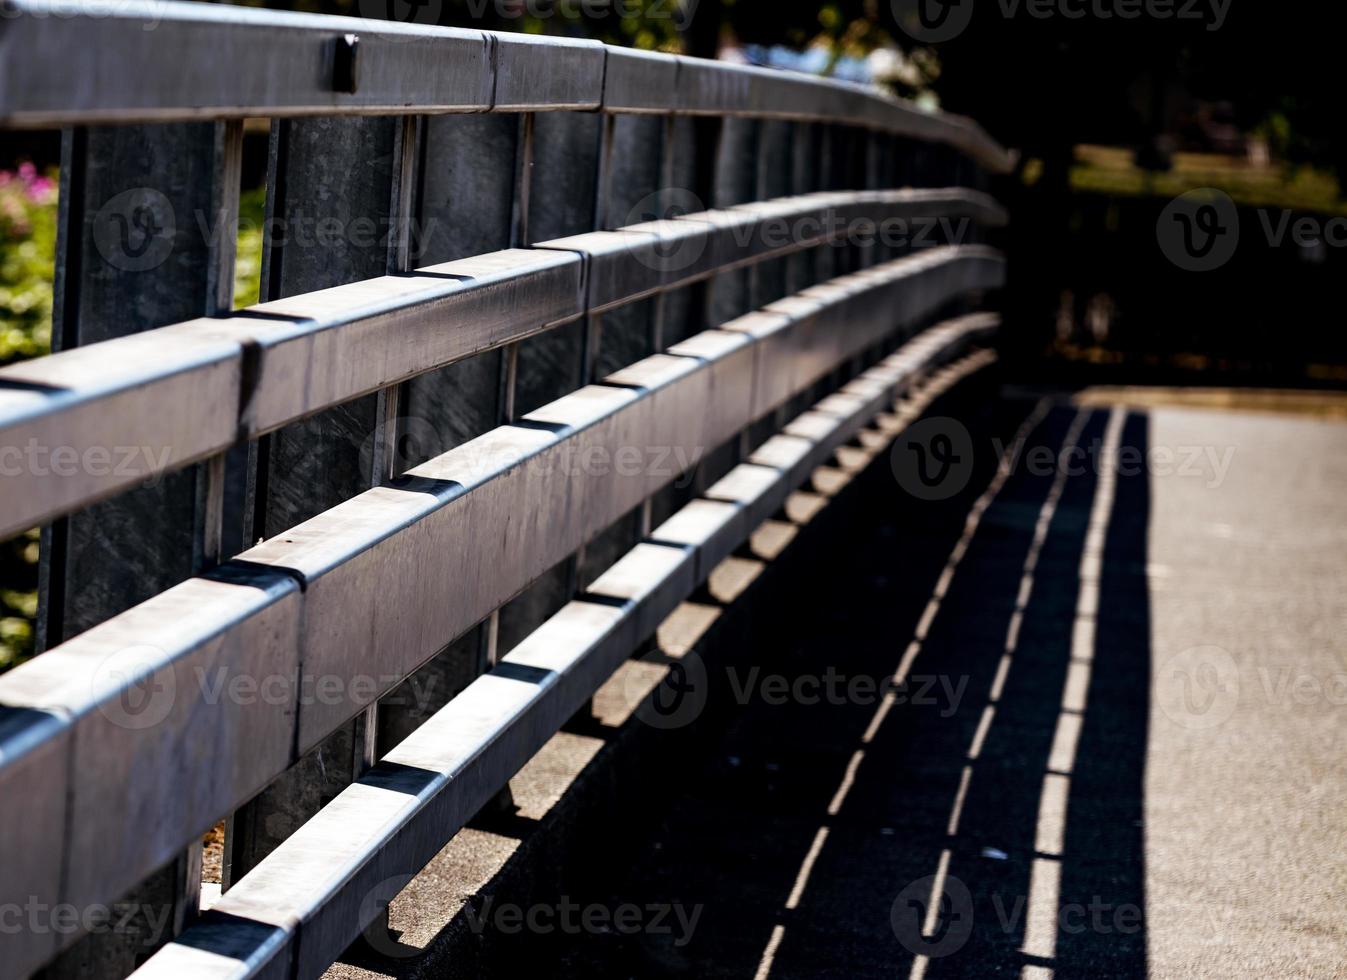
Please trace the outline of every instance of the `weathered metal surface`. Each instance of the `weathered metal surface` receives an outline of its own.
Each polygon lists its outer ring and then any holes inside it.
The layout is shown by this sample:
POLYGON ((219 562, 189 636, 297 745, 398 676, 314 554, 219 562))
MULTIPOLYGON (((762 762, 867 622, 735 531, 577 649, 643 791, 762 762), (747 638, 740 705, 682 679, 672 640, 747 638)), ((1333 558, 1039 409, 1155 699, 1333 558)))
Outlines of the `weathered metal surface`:
POLYGON ((600 42, 554 36, 493 33, 488 36, 495 49, 496 68, 493 107, 496 111, 580 110, 600 108, 604 96, 604 71, 606 48, 600 42))
POLYGON ((583 312, 579 257, 536 250, 510 250, 449 262, 397 276, 389 276, 262 304, 232 320, 227 331, 241 331, 256 348, 258 381, 243 423, 247 431, 261 433, 318 410, 539 332, 554 325, 575 319, 583 312))
POLYGON ((825 121, 947 143, 994 172, 1008 172, 1015 160, 970 119, 922 110, 864 86, 801 74, 676 56, 639 53, 574 39, 471 31, 377 20, 145 0, 126 0, 104 10, 76 0, 10 0, 0 53, 0 123, 14 128, 85 123, 317 115, 597 109, 825 121), (72 48, 85 53, 79 60, 64 57, 72 48))
MULTIPOLYGON (((295 581, 282 574, 230 568, 185 582, 5 674, 0 701, 7 736, 0 760, 0 809, 22 805, 26 814, 11 825, 20 835, 35 834, 20 850, 6 842, 4 888, 23 887, 25 896, 50 905, 65 902, 83 909, 117 900, 291 762, 298 665, 299 595, 295 581), (33 817, 56 807, 65 814, 62 821, 33 824, 33 817), (32 878, 38 866, 64 872, 41 883, 32 878)), ((14 966, 10 945, 33 940, 21 933, 0 937, 8 965, 14 966)))
MULTIPOLYGON (((218 817, 316 744, 516 592, 670 480, 678 470, 743 427, 765 403, 752 394, 762 379, 790 373, 788 363, 810 347, 783 345, 772 358, 760 358, 751 332, 728 330, 704 333, 609 378, 607 386, 584 388, 520 420, 431 460, 391 486, 372 489, 254 549, 207 580, 194 580, 0 678, 0 704, 16 708, 52 707, 67 711, 93 734, 92 743, 79 738, 68 780, 81 811, 98 819, 69 842, 71 854, 84 854, 102 840, 143 834, 143 807, 154 808, 156 834, 125 850, 114 870, 89 857, 85 901, 106 900, 218 817), (327 696, 277 704, 206 702, 197 668, 224 668, 228 677, 270 676, 297 654, 304 668, 297 685, 323 684, 327 696), (147 729, 119 729, 97 709, 150 682, 169 682, 176 693, 167 722, 147 729), (140 672, 107 674, 102 687, 89 686, 110 646, 120 651, 134 642, 157 648, 140 672), (118 761, 159 759, 145 771, 165 776, 129 801, 118 761), (181 761, 203 751, 219 754, 198 766, 181 761), (637 449, 635 466, 620 470, 627 447, 637 449), (263 590, 253 578, 264 567, 273 570, 263 590), (286 734, 298 711, 295 741, 286 734), (500 534, 483 537, 481 527, 498 528, 500 534), (239 603, 266 607, 241 613, 239 603)), ((1000 264, 987 249, 947 249, 862 273, 818 296, 804 317, 833 359, 871 342, 878 319, 845 312, 860 297, 888 292, 889 328, 906 317, 920 317, 969 284, 992 283, 1000 264), (938 278, 917 303, 897 305, 896 295, 915 290, 923 274, 938 278)), ((770 441, 749 460, 802 477, 811 456, 775 458, 771 444, 811 442, 789 434, 770 441)), ((18 788, 19 769, 0 764, 0 781, 18 788)))
MULTIPOLYGON (((758 159, 754 200, 767 201, 791 197, 793 192, 795 161, 793 151, 796 125, 784 120, 768 120, 761 123, 758 139, 758 159)), ((787 294, 787 260, 779 259, 756 264, 750 272, 750 308, 756 309, 787 294)))
MULTIPOLYGON (((13 532, 216 452, 237 438, 254 437, 325 408, 579 317, 587 310, 605 310, 713 274, 715 269, 811 248, 822 242, 827 218, 836 235, 860 217, 882 220, 931 214, 1000 223, 1004 213, 978 192, 926 190, 809 197, 712 212, 550 242, 536 250, 510 250, 267 302, 224 319, 191 321, 87 351, 71 351, 0 369, 0 382, 13 382, 0 396, 0 439, 10 456, 29 444, 72 447, 81 458, 99 447, 151 447, 151 454, 138 450, 121 465, 81 467, 61 477, 49 468, 24 467, 0 481, 1 533, 13 532), (238 413, 243 346, 255 357, 255 382, 238 413), (581 255, 588 256, 589 294, 580 296, 581 255), (154 369, 144 367, 146 352, 158 345, 154 369), (197 404, 181 397, 195 391, 197 404), (459 325, 446 331, 446 318, 459 325)), ((578 334, 545 348, 527 344, 521 408, 533 407, 580 382, 578 334), (572 372, 547 384, 547 370, 572 372)), ((368 430, 346 446, 353 467, 368 430)))
MULTIPOLYGON (((635 224, 663 217, 662 200, 667 190, 662 184, 667 160, 664 143, 672 118, 647 115, 619 114, 606 116, 597 227, 612 228, 635 224)), ((661 346, 658 330, 660 296, 627 303, 607 312, 590 314, 584 378, 587 383, 637 362, 655 352, 661 346)), ((575 589, 581 589, 632 547, 642 532, 640 508, 621 516, 587 543, 576 557, 575 589)))
POLYGON ((5 29, 0 35, 0 117, 6 126, 21 127, 174 119, 396 112, 414 107, 420 111, 487 110, 492 104, 493 75, 487 38, 480 32, 347 17, 333 17, 207 4, 127 0, 108 7, 71 0, 15 0, 6 7, 5 29), (338 42, 348 33, 359 36, 356 91, 337 91, 334 72, 338 42))
MULTIPOLYGON (((419 215, 422 247, 418 254, 418 265, 433 265, 506 250, 512 246, 520 122, 510 115, 432 116, 427 118, 419 215)), ((412 379, 405 387, 402 410, 411 425, 428 427, 432 445, 409 445, 408 467, 494 428, 501 420, 499 400, 503 363, 500 350, 477 355, 412 379)), ((576 262, 574 313, 581 315, 580 270, 576 262)), ((462 323, 448 333, 471 330, 474 317, 465 315, 452 318, 462 323)), ((514 299, 525 304, 533 300, 532 286, 514 299)), ((565 315, 551 314, 537 320, 541 324, 565 315)), ((407 436, 416 442, 416 434, 409 431, 407 436)))
MULTIPOLYGON (((611 132, 610 120, 596 113, 546 113, 534 117, 528 167, 521 177, 524 225, 519 234, 525 244, 594 231, 602 220, 603 199, 600 191, 607 169, 611 132)), ((511 421, 568 393, 589 380, 591 342, 597 326, 591 316, 516 345, 515 371, 506 378, 509 410, 505 418, 511 421)), ((576 591, 576 556, 561 557, 530 587, 499 611, 494 626, 494 656, 508 650, 571 599, 576 591)))
POLYGON ((0 439, 8 466, 0 484, 1 536, 5 537, 225 448, 236 438, 242 355, 239 345, 186 323, 127 337, 110 344, 73 348, 58 355, 0 368, 0 439))
POLYGON ((679 62, 675 58, 653 52, 610 46, 607 50, 607 61, 603 97, 603 108, 606 112, 621 113, 672 113, 678 111, 680 94, 678 88, 679 62))
MULTIPOLYGON (((758 119, 732 117, 724 119, 717 155, 711 206, 721 210, 756 201, 759 148, 759 136, 763 123, 758 119)), ((720 272, 709 285, 708 324, 714 326, 747 312, 750 307, 750 272, 746 268, 720 272)), ((714 255, 721 254, 713 245, 709 251, 714 255)))
MULTIPOLYGON (((854 382, 868 397, 850 397, 849 412, 839 412, 839 402, 819 412, 811 436, 783 436, 796 446, 779 467, 764 457, 735 470, 712 489, 717 499, 697 499, 664 523, 583 594, 542 625, 487 675, 480 678, 301 829, 215 907, 201 927, 155 956, 134 976, 141 980, 175 976, 209 950, 237 976, 260 975, 252 966, 282 943, 290 948, 298 978, 316 977, 380 912, 407 880, 530 758, 668 612, 754 529, 754 518, 767 513, 808 475, 799 460, 824 460, 851 433, 892 402, 903 379, 923 358, 909 353, 886 360, 854 382)), ((920 353, 938 360, 958 350, 983 325, 950 324, 921 344, 920 353)))
MULTIPOLYGON (((47 712, 3 704, 0 708, 0 819, 5 820, 4 874, 0 876, 0 906, 21 910, 36 897, 58 897, 65 860, 65 826, 71 731, 69 719, 61 712, 47 712)), ((57 953, 59 936, 51 929, 21 928, 0 934, 0 950, 6 970, 23 977, 57 953)))
MULTIPOLYGON (((277 119, 271 133, 267 206, 270 234, 264 238, 261 296, 270 302, 408 269, 419 129, 404 117, 277 119)), ((257 443, 252 539, 273 535, 362 491, 387 477, 396 436, 396 391, 382 391, 347 400, 271 432, 257 443)), ((327 734, 322 743, 304 747, 296 756, 314 750, 231 816, 226 823, 223 885, 226 889, 359 774, 373 752, 377 718, 371 713, 327 734)), ((303 364, 293 373, 282 373, 284 386, 301 389, 321 351, 301 342, 303 364)), ((364 356, 380 356, 366 347, 364 356)), ((268 406, 253 402, 265 414, 268 406)))
POLYGON ((197 933, 161 952, 135 975, 142 977, 179 975, 209 952, 221 972, 208 975, 255 975, 248 962, 262 959, 258 941, 286 944, 298 977, 316 977, 413 874, 573 714, 648 632, 692 589, 690 553, 645 544, 636 548, 594 585, 592 593, 568 604, 485 676, 477 680, 315 818, 216 906, 197 933), (272 925, 274 930, 261 933, 251 922, 272 925))
MULTIPOLYGON (((347 680, 375 661, 383 673, 400 678, 615 520, 675 476, 669 457, 693 465, 706 449, 721 444, 751 420, 755 352, 744 335, 728 331, 691 339, 669 355, 657 355, 607 379, 605 387, 584 389, 411 471, 406 481, 362 495, 244 554, 245 560, 293 570, 306 581, 307 627, 304 654, 306 668, 347 680), (627 448, 665 455, 664 467, 635 465, 629 476, 616 471, 619 452, 627 448), (395 585, 396 605, 365 587, 371 576, 395 585), (472 531, 482 526, 501 527, 501 536, 485 539, 472 531), (449 591, 459 598, 451 608, 439 600, 449 591)), ((816 329, 834 363, 876 341, 876 318, 842 312, 816 329), (866 329, 839 346, 854 324, 866 329)), ((387 687, 353 699, 301 709, 301 752, 387 687)), ((901 318, 925 315, 948 294, 927 290, 923 301, 899 311, 901 318)), ((756 367, 770 377, 787 370, 784 364, 769 360, 756 367)), ((851 293, 841 287, 828 299, 843 305, 851 293)), ((906 267, 942 268, 921 258, 905 262, 906 267)), ((978 256, 955 259, 972 264, 967 273, 977 275, 978 256)), ((895 274, 893 282, 911 287, 911 281, 895 274)), ((801 375, 800 381, 812 381, 816 370, 801 375)))
MULTIPOLYGON (((231 303, 240 140, 233 124, 199 123, 71 130, 64 133, 52 347, 70 352, 73 373, 95 388, 103 381, 103 365, 79 348, 221 309, 231 303)), ((37 650, 79 634, 196 574, 218 558, 223 466, 201 465, 128 485, 127 492, 70 514, 41 531, 37 650)), ((177 929, 196 908, 199 889, 199 848, 192 845, 125 898, 137 911, 123 929, 77 940, 77 930, 60 931, 57 945, 72 946, 48 971, 53 980, 72 980, 124 972, 167 935, 149 936, 144 909, 167 915, 167 929, 177 929)), ((138 440, 132 445, 105 441, 104 419, 84 411, 85 430, 71 433, 43 426, 39 409, 38 432, 9 454, 19 473, 14 485, 34 478, 59 494, 120 469, 126 481, 129 460, 161 460, 173 450, 138 440)), ((201 386, 200 392, 177 384, 171 393, 190 424, 202 422, 218 436, 237 406, 238 362, 220 346, 181 336, 165 345, 201 386)), ((143 433, 173 437, 183 431, 175 425, 137 418, 135 407, 122 405, 143 433)), ((134 346, 142 365, 123 364, 123 369, 144 378, 143 364, 157 363, 158 351, 142 343, 134 346)), ((41 497, 22 500, 16 510, 41 503, 41 497)), ((67 393, 47 387, 44 393, 58 398, 67 393)), ((147 475, 162 463, 144 462, 147 475)))
MULTIPOLYGON (((111 441, 104 409, 84 403, 83 428, 68 428, 45 417, 43 402, 68 398, 73 408, 83 401, 66 384, 100 387, 100 357, 77 352, 78 348, 216 311, 217 244, 233 238, 234 210, 217 208, 227 152, 217 126, 208 123, 70 131, 64 135, 58 264, 61 274, 54 290, 53 348, 72 352, 65 376, 31 384, 20 364, 8 399, 35 424, 6 451, 15 477, 4 479, 13 523, 9 534, 92 501, 84 492, 120 468, 119 487, 131 489, 120 499, 71 516, 43 533, 39 648, 84 630, 193 574, 200 549, 194 526, 204 475, 179 472, 143 488, 135 485, 159 468, 154 461, 173 454, 187 425, 199 424, 219 442, 237 385, 237 365, 221 345, 178 337, 166 343, 168 355, 203 383, 199 397, 180 383, 173 386, 178 420, 146 419, 122 398, 123 420, 138 426, 138 438, 111 441)), ((120 363, 139 382, 159 357, 142 342, 120 363)), ((205 453, 171 461, 173 470, 205 453)), ((232 244, 227 268, 232 283, 232 244)))

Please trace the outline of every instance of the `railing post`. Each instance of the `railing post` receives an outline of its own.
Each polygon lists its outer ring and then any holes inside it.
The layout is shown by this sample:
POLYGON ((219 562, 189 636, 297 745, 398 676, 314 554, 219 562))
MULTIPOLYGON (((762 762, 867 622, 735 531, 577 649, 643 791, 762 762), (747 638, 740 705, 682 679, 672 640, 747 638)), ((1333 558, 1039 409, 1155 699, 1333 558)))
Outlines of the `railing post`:
MULTIPOLYGON (((514 244, 515 208, 525 125, 520 116, 508 114, 427 117, 422 152, 419 228, 421 237, 420 266, 431 265, 509 248, 514 244)), ((405 387, 402 412, 405 424, 400 450, 403 469, 410 468, 497 427, 505 413, 507 351, 498 348, 410 380, 405 387)), ((382 751, 397 745, 490 665, 494 617, 447 646, 379 704, 379 744, 382 751)))
MULTIPOLYGON (((414 194, 417 127, 405 117, 279 120, 272 125, 267 209, 269 238, 264 242, 262 297, 269 300, 405 270, 415 246, 409 225, 414 194)), ((396 389, 361 398, 282 429, 258 441, 252 537, 271 537, 359 493, 388 476, 388 447, 396 442, 396 432, 385 431, 397 416, 396 389)), ((371 709, 337 731, 227 821, 223 886, 227 889, 354 779, 375 756, 376 709, 371 709)))
MULTIPOLYGON (((711 194, 713 206, 719 208, 753 202, 756 198, 760 178, 758 150, 763 122, 754 118, 727 117, 722 122, 717 149, 711 194)), ((752 308, 753 269, 744 268, 718 274, 709 282, 708 327, 717 327, 749 312, 752 308)), ((718 447, 707 447, 693 481, 693 487, 699 492, 716 481, 738 463, 745 450, 745 432, 741 437, 718 447)))
MULTIPOLYGON (((664 149, 662 216, 709 208, 712 200, 722 118, 680 115, 666 121, 667 140, 664 149)), ((705 329, 709 310, 710 282, 703 281, 661 294, 657 306, 657 328, 660 340, 659 349, 665 349, 705 329)), ((654 495, 643 509, 641 520, 644 533, 662 523, 691 499, 693 491, 691 480, 676 480, 654 495)))
MULTIPOLYGON (((524 243, 533 243, 592 231, 597 227, 605 119, 600 113, 576 112, 538 113, 534 118, 532 158, 524 213, 527 221, 524 243)), ((591 324, 580 320, 524 341, 518 347, 512 418, 519 417, 580 386, 584 377, 591 324)), ((503 655, 561 607, 574 594, 577 560, 573 557, 558 564, 500 611, 497 647, 503 655)))
MULTIPOLYGON (((793 126, 791 183, 791 194, 798 195, 814 193, 824 189, 825 172, 821 160, 825 127, 818 123, 798 123, 793 126)), ((809 250, 801 250, 788 258, 786 290, 792 294, 818 282, 822 251, 829 249, 827 245, 809 250)))
MULTIPOLYGON (((242 125, 233 122, 68 129, 63 135, 53 349, 62 350, 123 336, 182 320, 225 312, 232 304, 242 125)), ((224 461, 220 456, 65 517, 42 530, 39 576, 38 650, 46 649, 90 628, 219 561, 222 544, 224 461)), ((198 843, 139 886, 126 901, 139 911, 122 928, 84 937, 47 967, 50 978, 100 977, 128 972, 171 935, 158 935, 145 913, 170 909, 169 932, 180 932, 199 910, 202 846, 198 843)))
MULTIPOLYGON (((610 229, 663 217, 658 201, 667 158, 663 151, 666 133, 665 121, 657 116, 623 114, 605 117, 611 133, 603 145, 607 158, 600 171, 605 176, 598 201, 599 227, 610 229)), ((632 303, 592 319, 585 382, 592 382, 656 352, 662 312, 659 299, 653 298, 632 303)), ((577 558, 577 589, 582 590, 640 539, 645 507, 623 517, 583 548, 577 558)))
MULTIPOLYGON (((769 200, 789 196, 794 185, 794 152, 795 132, 799 125, 783 120, 765 120, 760 123, 757 152, 756 200, 769 200)), ((777 259, 756 264, 751 270, 750 308, 756 309, 783 297, 786 293, 788 259, 777 259)), ((797 229, 790 229, 789 234, 797 234, 797 229)))
MULTIPOLYGON (((666 138, 660 210, 661 217, 708 209, 712 206, 715 164, 722 120, 714 117, 674 116, 666 122, 666 138)), ((705 328, 708 306, 709 282, 700 282, 661 294, 657 322, 662 347, 667 347, 705 328)))
MULTIPOLYGON (((711 206, 721 208, 753 202, 758 189, 759 169, 759 135, 762 125, 759 119, 730 117, 723 120, 717 153, 711 206)), ((744 314, 751 309, 751 269, 739 269, 716 275, 710 284, 709 326, 717 326, 744 314)))

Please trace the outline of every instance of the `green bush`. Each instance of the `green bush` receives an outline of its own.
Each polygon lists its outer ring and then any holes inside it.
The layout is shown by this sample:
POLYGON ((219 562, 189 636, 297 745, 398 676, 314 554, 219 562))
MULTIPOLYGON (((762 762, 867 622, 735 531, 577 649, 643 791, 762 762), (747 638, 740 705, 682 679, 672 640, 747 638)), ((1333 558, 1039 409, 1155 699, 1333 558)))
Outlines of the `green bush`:
MULTIPOLYGON (((57 214, 57 183, 54 174, 39 174, 33 164, 25 163, 13 171, 0 170, 0 365, 45 354, 50 351, 57 214)), ((0 671, 32 656, 37 599, 38 532, 34 530, 0 545, 0 671)))
POLYGON ((56 225, 57 185, 53 175, 39 175, 33 165, 25 163, 15 171, 0 170, 0 364, 48 353, 50 348, 56 225))
MULTIPOLYGON (((39 174, 32 164, 23 164, 14 171, 0 170, 0 365, 50 353, 56 242, 58 184, 55 173, 39 174)), ((38 530, 0 543, 0 673, 32 656, 37 605, 38 530)), ((235 275, 236 307, 257 303, 260 279, 265 188, 244 191, 240 204, 240 225, 235 275)))

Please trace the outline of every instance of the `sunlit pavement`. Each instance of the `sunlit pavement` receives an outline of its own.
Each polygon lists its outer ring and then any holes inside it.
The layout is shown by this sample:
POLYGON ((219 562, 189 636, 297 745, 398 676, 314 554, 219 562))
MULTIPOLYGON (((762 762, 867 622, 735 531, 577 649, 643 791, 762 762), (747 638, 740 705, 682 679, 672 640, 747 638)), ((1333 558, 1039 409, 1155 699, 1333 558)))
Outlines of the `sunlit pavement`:
POLYGON ((1347 899, 1347 863, 1342 861, 1347 784, 1347 424, 1294 417, 1170 408, 1055 405, 1022 427, 1018 448, 1004 409, 985 410, 970 426, 980 461, 967 489, 945 501, 914 501, 883 466, 862 478, 845 562, 818 573, 759 631, 750 657, 728 680, 742 706, 710 763, 685 787, 639 858, 596 884, 590 899, 607 905, 665 903, 700 912, 692 932, 550 938, 548 948, 565 975, 742 977, 981 976, 1341 976, 1347 937, 1336 913, 1347 899), (997 477, 987 459, 996 447, 1015 461, 997 477))

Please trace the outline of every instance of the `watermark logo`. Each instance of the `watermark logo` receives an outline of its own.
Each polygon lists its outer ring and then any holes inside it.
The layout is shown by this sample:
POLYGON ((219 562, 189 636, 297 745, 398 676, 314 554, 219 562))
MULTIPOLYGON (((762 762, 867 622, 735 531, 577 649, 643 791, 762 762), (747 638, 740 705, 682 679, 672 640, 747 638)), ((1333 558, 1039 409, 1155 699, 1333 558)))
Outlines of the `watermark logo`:
POLYGON ((146 644, 140 644, 119 649, 104 659, 93 673, 89 683, 101 713, 113 724, 125 729, 141 730, 153 727, 163 722, 173 709, 177 693, 176 675, 171 668, 164 669, 170 660, 162 649, 146 644), (111 697, 99 696, 108 691, 113 692, 111 697))
MULTIPOLYGON (((693 723, 704 712, 709 696, 709 678, 705 663, 696 651, 690 651, 678 659, 667 658, 662 652, 656 651, 642 657, 640 662, 667 667, 667 675, 649 694, 641 697, 635 716, 643 723, 655 729, 670 730, 682 728, 693 723)), ((629 695, 642 696, 649 674, 643 671, 629 671, 627 682, 629 695)))
POLYGON ((402 474, 426 461, 442 455, 446 448, 445 441, 439 430, 426 419, 414 416, 396 418, 390 425, 372 430, 366 435, 359 449, 360 472, 402 474))
POLYGON ((395 960, 413 957, 421 954, 422 950, 397 941, 385 927, 384 912, 395 899, 415 877, 409 874, 399 874, 382 880, 371 888, 362 899, 357 912, 359 921, 371 923, 364 928, 363 937, 368 946, 376 952, 395 960))
POLYGON ((1239 215, 1234 201, 1224 192, 1208 187, 1187 192, 1177 197, 1163 210, 1157 225, 1157 236, 1161 250, 1172 263, 1185 271, 1206 272, 1221 268, 1234 256, 1239 240, 1239 215))
MULTIPOLYGON (((891 675, 880 676, 845 672, 831 665, 817 673, 784 674, 766 671, 756 665, 743 669, 725 665, 723 685, 719 669, 712 677, 700 657, 693 653, 676 662, 647 656, 646 661, 669 667, 669 674, 637 711, 637 716, 653 727, 671 730, 691 723, 701 714, 707 701, 709 680, 716 680, 718 690, 740 709, 756 703, 771 708, 789 706, 815 707, 872 706, 885 699, 893 704, 936 709, 943 720, 957 714, 970 681, 968 675, 913 675, 900 680, 891 675)), ((643 694, 647 680, 634 671, 629 683, 633 701, 643 694)))
MULTIPOLYGON (((957 954, 968 942, 974 926, 974 905, 969 888, 959 877, 948 875, 943 878, 929 876, 913 882, 901 891, 890 909, 890 924, 903 947, 914 955, 934 960, 957 954)), ((1136 903, 1113 901, 1101 895, 1093 895, 1086 901, 1059 902, 1053 910, 1056 929, 1066 935, 1133 936, 1144 929, 1144 914, 1136 903)), ((1029 910, 1029 896, 992 892, 979 906, 984 915, 991 913, 990 929, 1006 937, 1023 937, 1029 910)))
POLYGON ((890 922, 895 934, 904 948, 914 955, 937 959, 957 953, 967 943, 973 928, 973 903, 969 888, 958 878, 949 874, 941 883, 934 875, 913 882, 901 891, 891 907, 890 922))
MULTIPOLYGON (((686 30, 695 15, 699 0, 464 0, 458 12, 475 21, 489 20, 515 22, 526 19, 537 21, 556 19, 571 21, 631 20, 637 18, 652 22, 669 21, 680 31, 686 30)), ((358 7, 361 16, 370 19, 422 25, 440 23, 444 0, 359 0, 358 7)))
MULTIPOLYGON (((985 443, 988 459, 999 459, 1001 472, 1007 476, 1021 472, 1036 478, 1059 476, 1074 477, 1110 472, 1126 480, 1143 475, 1201 481, 1205 489, 1221 488, 1232 467, 1236 450, 1234 446, 1194 445, 1158 445, 1145 448, 1125 445, 1109 452, 1101 439, 1059 447, 1045 445, 1015 446, 995 436, 985 443)), ((948 417, 935 417, 913 424, 891 450, 891 468, 900 487, 917 498, 930 501, 946 499, 961 491, 971 479, 976 453, 971 435, 961 423, 948 417)))
POLYGON ((90 678, 90 692, 103 716, 119 727, 132 730, 148 729, 166 721, 180 697, 208 708, 265 706, 277 710, 291 710, 312 705, 362 707, 382 697, 384 703, 414 707, 423 714, 442 702, 436 677, 414 675, 404 679, 399 673, 367 674, 318 674, 280 670, 269 672, 239 670, 227 665, 175 669, 169 656, 157 647, 146 644, 125 647, 106 656, 90 678))
MULTIPOLYGON (((701 259, 707 247, 706 225, 686 222, 686 234, 671 234, 662 236, 652 249, 640 248, 640 260, 650 268, 660 273, 676 273, 686 271, 701 259)), ((706 211, 705 204, 690 190, 674 187, 660 189, 639 200, 628 213, 621 227, 625 227, 655 221, 667 221, 706 211)))
POLYGON ((1197 730, 1205 730, 1217 727, 1229 719, 1238 705, 1240 693, 1239 667, 1229 652, 1217 646, 1198 646, 1181 651, 1162 666, 1156 678, 1156 698, 1164 714, 1172 721, 1182 727, 1197 730))
MULTIPOLYGON (((1162 252, 1176 266, 1186 271, 1206 272, 1221 268, 1234 256, 1242 242, 1240 217, 1234 202, 1222 191, 1205 188, 1187 192, 1171 201, 1162 213, 1157 226, 1157 236, 1162 252)), ((1306 261, 1322 262, 1330 249, 1347 248, 1347 216, 1300 214, 1288 209, 1261 208, 1256 210, 1257 226, 1268 249, 1278 249, 1291 246, 1298 248, 1306 261)))
POLYGON ((141 187, 121 192, 110 199, 94 215, 92 221, 92 236, 98 252, 109 265, 126 272, 143 272, 157 268, 165 262, 173 251, 177 230, 176 215, 169 199, 157 189, 141 187))
MULTIPOLYGON (((1209 33, 1219 30, 1226 21, 1232 0, 998 0, 994 6, 985 5, 1006 22, 1025 17, 1035 21, 1061 20, 1070 21, 1092 20, 1100 22, 1149 20, 1160 22, 1170 21, 1202 24, 1209 33)), ((920 44, 937 44, 955 39, 967 29, 972 20, 974 0, 891 0, 891 9, 899 29, 920 44)))
POLYGON ((674 947, 682 948, 690 943, 704 910, 701 904, 687 906, 680 902, 639 904, 625 903, 610 906, 599 903, 580 904, 564 894, 556 903, 534 903, 526 906, 513 903, 497 903, 494 895, 476 896, 465 906, 464 913, 468 927, 475 936, 491 931, 506 935, 515 935, 526 932, 536 935, 641 935, 671 937, 674 947))
POLYGON ((946 500, 962 491, 972 477, 974 464, 974 451, 972 438, 966 427, 951 417, 936 417, 922 420, 910 426, 894 444, 890 457, 892 471, 900 487, 915 498, 926 501, 946 500))
POLYGON ((61 3, 47 5, 21 4, 8 0, 0 0, 0 20, 24 18, 35 20, 50 18, 54 20, 121 18, 129 22, 140 21, 140 29, 147 32, 156 29, 161 21, 159 0, 65 0, 61 3))
POLYGON ((358 8, 360 15, 368 19, 389 21, 408 24, 433 25, 439 24, 443 8, 442 0, 359 0, 358 8))
POLYGON ((898 27, 912 39, 925 44, 936 44, 951 40, 961 35, 971 22, 973 11, 973 0, 892 0, 892 10, 898 27))

